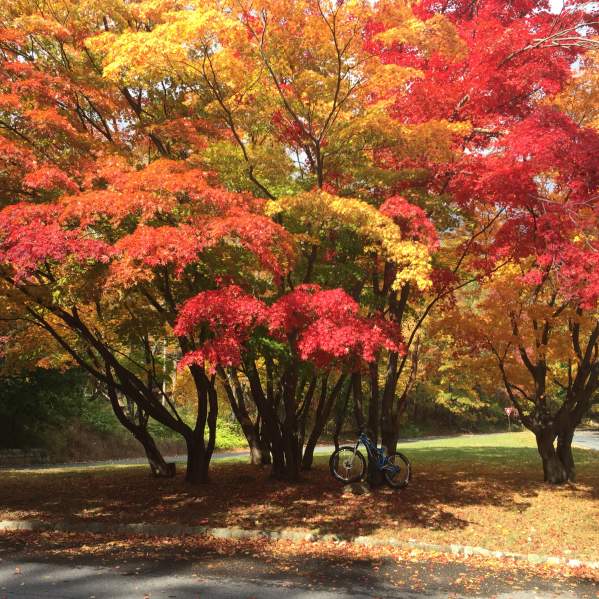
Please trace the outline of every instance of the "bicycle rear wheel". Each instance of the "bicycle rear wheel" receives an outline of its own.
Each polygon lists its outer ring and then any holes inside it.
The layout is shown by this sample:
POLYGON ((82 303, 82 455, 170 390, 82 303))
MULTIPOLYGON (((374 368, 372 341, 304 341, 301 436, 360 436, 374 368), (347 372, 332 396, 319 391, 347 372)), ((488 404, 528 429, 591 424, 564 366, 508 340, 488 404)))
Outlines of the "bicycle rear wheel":
POLYGON ((389 485, 394 488, 403 488, 407 486, 411 477, 411 465, 408 459, 402 453, 395 453, 388 456, 388 460, 383 469, 385 478, 389 485))
POLYGON ((362 454, 358 451, 354 451, 354 447, 348 446, 342 446, 331 455, 329 463, 330 471, 333 477, 339 481, 345 484, 356 482, 363 478, 366 468, 366 463, 362 454))

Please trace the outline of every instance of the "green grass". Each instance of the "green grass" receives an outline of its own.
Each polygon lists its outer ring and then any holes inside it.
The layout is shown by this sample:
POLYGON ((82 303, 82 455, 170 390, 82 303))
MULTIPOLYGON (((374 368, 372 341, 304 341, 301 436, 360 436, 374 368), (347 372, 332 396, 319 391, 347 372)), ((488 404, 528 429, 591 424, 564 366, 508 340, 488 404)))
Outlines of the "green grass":
MULTIPOLYGON (((537 472, 541 470, 541 463, 534 435, 528 431, 523 432, 501 433, 482 435, 464 435, 445 439, 423 440, 403 444, 399 446, 399 451, 406 454, 410 460, 416 463, 473 464, 492 465, 518 471, 537 472)), ((575 461, 577 468, 584 468, 598 462, 599 458, 599 452, 574 448, 575 461)))
POLYGON ((524 432, 491 434, 487 435, 465 435, 446 439, 424 440, 406 444, 400 447, 400 451, 407 454, 410 459, 415 462, 472 463, 491 463, 499 465, 503 463, 507 466, 512 467, 516 464, 533 464, 538 457, 534 436, 529 431, 524 432))
POLYGON ((441 448, 448 449, 457 449, 483 447, 506 448, 536 448, 535 439, 533 435, 528 431, 521 432, 498 433, 483 435, 462 435, 443 439, 421 440, 407 443, 403 445, 403 449, 437 449, 441 448))

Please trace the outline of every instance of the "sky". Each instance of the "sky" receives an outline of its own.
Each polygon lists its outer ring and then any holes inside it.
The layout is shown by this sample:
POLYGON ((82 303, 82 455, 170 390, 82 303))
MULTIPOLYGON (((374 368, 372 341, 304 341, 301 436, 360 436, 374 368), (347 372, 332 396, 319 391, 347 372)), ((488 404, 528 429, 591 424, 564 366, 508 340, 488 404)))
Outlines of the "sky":
MULTIPOLYGON (((552 11, 556 13, 560 11, 563 6, 564 2, 564 0, 550 0, 550 6, 552 11)), ((593 6, 593 4, 596 8, 598 4, 599 6, 599 2, 588 2, 589 6, 593 6)))

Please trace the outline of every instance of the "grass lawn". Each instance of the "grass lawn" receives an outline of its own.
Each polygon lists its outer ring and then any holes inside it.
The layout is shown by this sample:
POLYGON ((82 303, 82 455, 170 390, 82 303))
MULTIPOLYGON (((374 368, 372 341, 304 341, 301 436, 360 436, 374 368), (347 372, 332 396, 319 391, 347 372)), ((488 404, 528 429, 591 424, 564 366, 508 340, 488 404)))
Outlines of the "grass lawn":
POLYGON ((0 519, 33 518, 48 520, 67 519, 114 522, 177 522, 194 525, 308 529, 351 536, 368 534, 429 542, 486 546, 490 549, 577 557, 598 560, 597 533, 599 529, 599 451, 575 450, 579 483, 555 489, 543 484, 541 464, 531 435, 525 432, 422 441, 405 444, 401 449, 413 462, 414 477, 409 487, 399 492, 384 487, 368 496, 342 496, 342 487, 329 475, 326 456, 319 456, 314 470, 305 474, 301 482, 289 487, 269 478, 269 471, 235 461, 222 462, 214 465, 211 484, 197 488, 186 487, 181 474, 174 480, 152 480, 143 467, 90 468, 77 470, 0 471, 0 519))

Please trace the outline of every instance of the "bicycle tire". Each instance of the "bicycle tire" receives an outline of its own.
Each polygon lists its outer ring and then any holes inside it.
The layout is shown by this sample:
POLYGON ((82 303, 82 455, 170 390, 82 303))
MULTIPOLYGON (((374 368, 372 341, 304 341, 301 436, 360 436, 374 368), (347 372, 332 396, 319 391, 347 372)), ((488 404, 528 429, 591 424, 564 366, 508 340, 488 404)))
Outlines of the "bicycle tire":
POLYGON ((354 447, 350 446, 341 446, 331 456, 329 462, 329 468, 332 475, 336 480, 345 484, 348 484, 356 482, 362 479, 366 471, 366 462, 364 456, 358 451, 355 452, 355 458, 353 458, 354 454, 354 447), (342 473, 339 469, 339 462, 341 454, 345 452, 348 452, 346 459, 346 477, 342 473), (349 451, 352 457, 351 470, 353 470, 357 461, 358 467, 358 472, 351 475, 349 475, 349 469, 347 469, 347 460, 350 458, 349 451))
POLYGON ((385 479, 390 486, 398 489, 407 487, 411 478, 411 464, 405 455, 398 452, 388 455, 388 461, 394 465, 399 466, 400 470, 398 472, 394 473, 387 470, 383 470, 385 479), (400 464, 394 463, 394 460, 398 460, 400 464))

